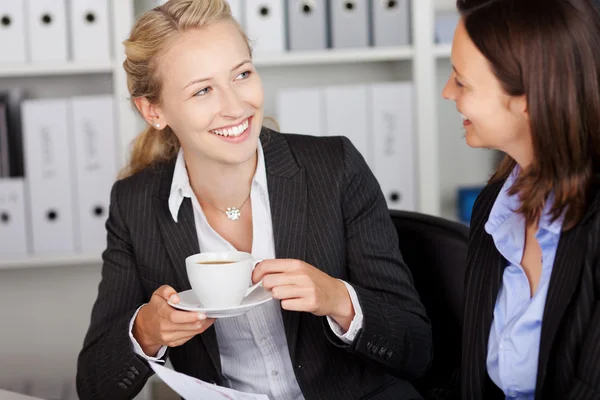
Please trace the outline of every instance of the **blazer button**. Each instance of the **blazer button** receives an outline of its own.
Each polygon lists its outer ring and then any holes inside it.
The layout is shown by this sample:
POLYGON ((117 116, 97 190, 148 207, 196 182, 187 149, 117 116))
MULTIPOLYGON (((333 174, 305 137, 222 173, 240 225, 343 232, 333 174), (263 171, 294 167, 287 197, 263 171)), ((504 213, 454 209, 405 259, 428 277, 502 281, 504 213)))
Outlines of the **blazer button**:
POLYGON ((126 375, 129 379, 135 379, 135 375, 136 376, 133 372, 129 371, 128 372, 127 370, 126 375))
POLYGON ((123 381, 126 385, 132 385, 132 381, 126 378, 124 378, 123 381))
POLYGON ((385 360, 390 360, 392 358, 393 352, 394 351, 389 350, 388 351, 385 355, 385 360))
POLYGON ((125 383, 121 382, 119 382, 118 385, 121 389, 126 390, 128 389, 128 387, 125 383))
POLYGON ((382 357, 387 353, 388 349, 384 347, 383 347, 379 349, 378 355, 381 357, 382 357))
POLYGON ((140 374, 138 370, 133 366, 131 366, 130 369, 135 375, 139 375, 140 374))
POLYGON ((367 350, 371 351, 372 347, 373 347, 373 343, 372 342, 368 342, 366 346, 367 350))
POLYGON ((371 352, 373 355, 377 355, 377 354, 379 351, 379 347, 377 346, 373 346, 371 350, 371 352))

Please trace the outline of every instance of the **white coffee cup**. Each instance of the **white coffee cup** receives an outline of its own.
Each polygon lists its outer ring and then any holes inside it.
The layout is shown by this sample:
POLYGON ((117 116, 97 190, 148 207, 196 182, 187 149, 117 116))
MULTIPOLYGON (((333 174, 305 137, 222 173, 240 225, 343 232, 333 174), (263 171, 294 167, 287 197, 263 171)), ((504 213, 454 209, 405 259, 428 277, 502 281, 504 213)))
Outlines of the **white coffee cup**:
POLYGON ((240 305, 245 297, 246 297, 262 284, 262 281, 250 287, 253 269, 261 260, 255 260, 251 254, 244 252, 232 251, 230 252, 209 252, 196 254, 186 258, 186 271, 193 291, 203 308, 228 308, 240 305))

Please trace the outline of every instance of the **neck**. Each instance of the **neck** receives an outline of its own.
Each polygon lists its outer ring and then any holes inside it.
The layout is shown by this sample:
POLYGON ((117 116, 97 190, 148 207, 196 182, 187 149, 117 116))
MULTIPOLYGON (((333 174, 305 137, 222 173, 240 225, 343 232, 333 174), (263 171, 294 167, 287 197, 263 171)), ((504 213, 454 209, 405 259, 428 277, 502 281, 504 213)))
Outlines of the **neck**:
POLYGON ((514 161, 518 164, 521 169, 521 172, 525 171, 530 166, 533 161, 533 142, 531 138, 531 133, 524 136, 527 138, 511 144, 510 149, 507 149, 506 153, 511 156, 514 161))
POLYGON ((229 207, 240 207, 246 200, 250 193, 253 178, 256 170, 257 162, 257 152, 253 157, 244 163, 235 165, 218 163, 213 160, 203 159, 195 157, 186 157, 186 165, 191 187, 200 203, 207 202, 213 206, 223 210, 229 207))
POLYGON ((509 151, 506 151, 515 161, 519 166, 522 172, 530 166, 533 161, 533 145, 530 143, 520 143, 509 151))

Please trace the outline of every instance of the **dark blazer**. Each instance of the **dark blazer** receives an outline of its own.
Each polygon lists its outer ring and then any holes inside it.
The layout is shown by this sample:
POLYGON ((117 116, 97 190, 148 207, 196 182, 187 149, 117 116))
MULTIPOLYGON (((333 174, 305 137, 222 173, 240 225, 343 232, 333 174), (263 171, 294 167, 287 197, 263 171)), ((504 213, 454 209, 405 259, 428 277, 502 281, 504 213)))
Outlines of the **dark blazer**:
MULTIPOLYGON (((347 138, 338 137, 320 138, 298 135, 284 135, 264 129, 261 137, 264 152, 277 258, 299 258, 332 276, 348 281, 356 290, 364 315, 364 325, 352 345, 345 345, 330 330, 325 318, 306 313, 282 311, 287 341, 297 381, 306 399, 409 399, 421 398, 407 379, 420 377, 427 370, 432 354, 430 325, 413 284, 411 275, 398 250, 398 239, 379 185, 363 159, 347 138)), ((172 220, 167 204, 174 168, 173 160, 117 182, 112 189, 110 213, 107 223, 108 246, 103 255, 102 279, 91 317, 91 324, 78 359, 77 388, 81 399, 112 399, 131 398, 140 391, 152 371, 145 361, 134 353, 128 334, 130 320, 138 307, 148 301, 153 291, 165 283, 179 291, 191 289, 186 276, 184 258, 199 251, 191 202, 187 198, 181 206, 178 224, 172 220)), ((211 328, 181 346, 169 349, 167 355, 176 370, 209 382, 223 383, 215 329, 211 328)))
MULTIPOLYGON (((581 223, 571 230, 562 233, 558 246, 543 316, 535 396, 536 400, 600 399, 600 261, 598 257, 600 245, 600 197, 596 196, 592 201, 581 223)), ((504 182, 497 182, 487 186, 482 192, 474 205, 467 261, 467 271, 465 281, 465 316, 463 334, 462 373, 462 394, 464 399, 485 400, 504 399, 503 393, 489 378, 486 366, 488 339, 493 319, 493 310, 507 262, 496 249, 491 236, 483 228, 504 182)))

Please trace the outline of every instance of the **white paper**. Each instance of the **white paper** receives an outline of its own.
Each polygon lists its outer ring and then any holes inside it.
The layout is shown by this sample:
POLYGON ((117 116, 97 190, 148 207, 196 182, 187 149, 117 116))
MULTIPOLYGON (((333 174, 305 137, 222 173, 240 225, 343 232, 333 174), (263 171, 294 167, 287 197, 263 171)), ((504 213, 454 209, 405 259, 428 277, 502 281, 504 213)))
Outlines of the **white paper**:
POLYGON ((150 365, 157 375, 160 378, 172 389, 186 400, 269 400, 266 395, 260 395, 241 392, 207 383, 203 381, 175 371, 153 362, 149 362, 150 365))
POLYGON ((0 389, 0 400, 42 400, 41 398, 33 397, 13 392, 11 392, 0 389))

